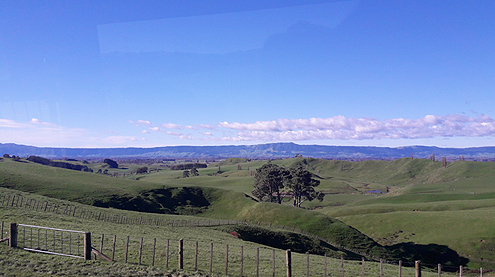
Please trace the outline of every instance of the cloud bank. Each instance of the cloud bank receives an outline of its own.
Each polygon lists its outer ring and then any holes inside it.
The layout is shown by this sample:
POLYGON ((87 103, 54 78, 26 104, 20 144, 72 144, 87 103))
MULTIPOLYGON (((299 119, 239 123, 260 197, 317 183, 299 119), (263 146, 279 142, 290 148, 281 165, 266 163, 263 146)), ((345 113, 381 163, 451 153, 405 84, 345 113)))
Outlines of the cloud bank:
POLYGON ((238 135, 230 139, 235 140, 278 141, 329 140, 337 139, 344 140, 412 139, 442 137, 472 137, 491 136, 495 135, 495 120, 485 114, 475 118, 462 115, 450 115, 442 116, 428 115, 418 119, 406 119, 402 118, 388 119, 383 121, 372 118, 347 118, 343 116, 337 116, 329 118, 293 119, 280 119, 273 121, 260 121, 244 124, 236 122, 232 123, 224 122, 218 124, 219 127, 232 130, 238 130, 238 135))
POLYGON ((139 140, 136 137, 119 135, 117 132, 110 130, 103 132, 94 132, 80 128, 70 128, 33 118, 28 122, 19 122, 8 119, 0 119, 0 143, 13 143, 38 146, 57 147, 109 147, 128 146, 130 142, 139 140))
POLYGON ((147 120, 128 121, 138 129, 118 128, 112 125, 110 131, 98 132, 77 128, 68 128, 34 118, 27 122, 19 122, 8 119, 0 119, 0 142, 44 146, 79 147, 115 147, 138 146, 158 146, 187 144, 208 145, 235 143, 294 142, 309 142, 314 141, 331 143, 335 141, 349 141, 349 143, 360 141, 396 140, 402 144, 415 144, 413 140, 428 139, 434 139, 438 140, 453 138, 459 139, 476 138, 481 138, 485 140, 484 144, 490 144, 490 138, 495 136, 495 120, 487 115, 481 115, 474 117, 456 114, 442 116, 430 115, 415 119, 396 118, 392 119, 380 120, 373 118, 348 118, 342 115, 326 118, 292 119, 281 119, 246 123, 234 122, 221 122, 216 124, 204 124, 184 125, 173 123, 166 123, 154 124, 147 120), (146 135, 146 139, 142 139, 142 135, 146 135))
MULTIPOLYGON (((486 114, 474 117, 456 114, 442 116, 430 115, 416 119, 409 119, 399 118, 380 120, 373 118, 348 118, 341 115, 328 118, 288 119, 280 119, 268 121, 258 121, 251 123, 227 122, 219 122, 216 127, 204 124, 197 124, 187 129, 199 130, 195 137, 178 132, 168 132, 167 134, 186 139, 192 139, 210 141, 240 141, 263 142, 290 141, 337 140, 370 140, 393 139, 411 139, 461 137, 482 137, 495 135, 495 120, 486 114), (206 132, 200 129, 206 129, 211 130, 206 132)), ((179 130, 187 128, 182 125, 171 123, 165 123, 160 126, 179 130)))

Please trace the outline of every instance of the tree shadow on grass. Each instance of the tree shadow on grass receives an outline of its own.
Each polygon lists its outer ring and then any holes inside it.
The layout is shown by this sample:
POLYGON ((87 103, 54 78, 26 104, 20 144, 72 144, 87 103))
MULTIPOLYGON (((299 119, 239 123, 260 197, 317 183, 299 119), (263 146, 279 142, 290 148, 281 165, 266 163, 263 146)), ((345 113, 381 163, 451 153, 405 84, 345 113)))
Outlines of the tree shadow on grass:
POLYGON ((421 244, 416 244, 412 242, 405 243, 401 243, 385 247, 392 252, 394 256, 406 262, 413 262, 418 260, 421 261, 422 265, 428 267, 435 267, 440 263, 446 270, 449 268, 457 269, 461 264, 463 267, 467 266, 469 259, 461 256, 455 251, 444 245, 432 244, 425 245, 421 244))

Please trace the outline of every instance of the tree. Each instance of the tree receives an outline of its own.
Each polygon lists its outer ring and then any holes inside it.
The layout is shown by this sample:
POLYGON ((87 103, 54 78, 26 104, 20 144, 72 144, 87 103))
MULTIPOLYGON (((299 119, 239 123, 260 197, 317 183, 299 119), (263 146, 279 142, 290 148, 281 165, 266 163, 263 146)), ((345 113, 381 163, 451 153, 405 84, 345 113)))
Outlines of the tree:
POLYGON ((111 159, 104 159, 104 163, 107 163, 110 167, 111 168, 118 168, 118 163, 115 161, 111 159))
POLYGON ((251 193, 261 201, 276 202, 281 204, 282 200, 281 191, 284 187, 284 178, 288 175, 288 171, 282 167, 276 165, 270 162, 257 169, 255 175, 254 189, 251 193))
POLYGON ((190 171, 190 175, 193 176, 198 176, 199 174, 196 168, 193 167, 190 171))
POLYGON ((145 166, 145 167, 138 168, 136 172, 136 174, 143 174, 148 172, 148 167, 145 166))
POLYGON ((289 175, 285 179, 284 185, 286 190, 293 196, 293 206, 300 207, 303 202, 307 201, 311 201, 315 199, 322 201, 325 195, 321 192, 316 191, 315 189, 321 182, 312 178, 312 174, 301 166, 299 166, 289 170, 289 175))
POLYGON ((189 177, 189 172, 190 171, 186 170, 184 171, 183 172, 183 178, 185 178, 189 177))

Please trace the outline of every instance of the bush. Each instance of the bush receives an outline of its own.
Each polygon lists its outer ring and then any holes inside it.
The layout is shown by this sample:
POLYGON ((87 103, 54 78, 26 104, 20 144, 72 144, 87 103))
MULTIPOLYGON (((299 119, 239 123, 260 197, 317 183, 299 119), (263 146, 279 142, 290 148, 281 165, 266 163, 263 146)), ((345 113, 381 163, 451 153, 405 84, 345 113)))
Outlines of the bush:
POLYGON ((137 168, 137 172, 135 173, 140 174, 144 174, 148 172, 148 167, 144 166, 146 167, 142 167, 138 169, 137 168))
MULTIPOLYGON (((30 156, 26 159, 32 162, 39 163, 45 165, 73 170, 89 172, 89 169, 87 166, 83 165, 73 164, 65 162, 60 162, 52 161, 52 160, 37 156, 30 156)), ((13 158, 15 157, 14 155, 13 158)))
POLYGON ((187 163, 189 164, 184 164, 174 165, 169 168, 172 170, 188 170, 194 168, 207 168, 207 164, 197 163, 187 163))
POLYGON ((111 159, 104 159, 104 163, 107 163, 110 167, 111 168, 118 168, 118 163, 115 161, 111 159))
POLYGON ((189 177, 189 172, 190 171, 186 170, 184 171, 183 172, 183 178, 185 178, 189 177))

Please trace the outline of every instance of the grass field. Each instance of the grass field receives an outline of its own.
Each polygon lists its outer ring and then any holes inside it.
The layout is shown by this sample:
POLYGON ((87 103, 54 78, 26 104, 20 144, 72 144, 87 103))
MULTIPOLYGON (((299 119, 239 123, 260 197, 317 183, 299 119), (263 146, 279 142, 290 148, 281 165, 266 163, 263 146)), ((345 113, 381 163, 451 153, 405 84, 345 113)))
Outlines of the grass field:
MULTIPOLYGON (((182 178, 182 171, 172 171, 162 164, 147 165, 160 171, 136 176, 128 174, 140 165, 120 165, 118 169, 110 169, 119 172, 119 177, 90 173, 77 172, 29 163, 18 163, 5 159, 0 164, 0 184, 5 187, 91 205, 98 201, 108 201, 116 196, 141 197, 143 192, 171 187, 193 187, 210 188, 204 192, 210 202, 208 209, 198 216, 204 217, 258 220, 291 226, 337 241, 351 241, 356 244, 356 239, 341 222, 346 223, 385 246, 407 248, 413 251, 438 245, 449 251, 453 251, 469 259, 468 267, 476 268, 482 266, 486 268, 495 268, 495 228, 491 223, 495 210, 495 164, 475 162, 452 162, 444 169, 439 162, 417 159, 401 159, 393 161, 368 161, 360 162, 332 161, 304 158, 272 161, 277 164, 288 167, 298 164, 305 166, 320 177, 321 184, 318 188, 327 194, 323 202, 306 202, 302 206, 316 209, 312 211, 293 208, 289 206, 255 202, 243 194, 250 195, 254 179, 250 172, 263 165, 264 161, 251 161, 244 159, 230 159, 199 170, 199 177, 182 178), (375 190, 389 193, 367 196, 366 191, 375 190), (328 226, 333 226, 346 231, 341 234, 328 226)), ((358 248, 378 248, 374 243, 359 235, 358 248)), ((104 168, 104 164, 89 164, 93 169, 104 168)))
MULTIPOLYGON (((285 251, 241 240, 225 231, 224 228, 208 227, 187 228, 183 227, 160 227, 144 225, 131 225, 107 223, 71 217, 66 215, 51 214, 13 207, 1 207, 0 216, 4 222, 15 222, 91 232, 93 239, 93 247, 99 249, 100 235, 104 234, 103 253, 110 256, 113 237, 115 235, 117 239, 115 257, 115 262, 107 262, 100 259, 89 261, 79 259, 34 253, 6 247, 4 242, 0 246, 0 273, 4 276, 65 276, 69 275, 80 276, 84 275, 127 276, 224 276, 225 266, 225 249, 229 245, 229 275, 240 275, 240 248, 243 247, 243 276, 257 276, 256 255, 259 248, 260 257, 259 276, 271 276, 273 252, 275 249, 276 276, 283 276, 285 272, 285 251), (185 270, 181 274, 178 270, 176 250, 179 239, 184 239, 185 270), (155 266, 151 266, 151 252, 153 239, 157 240, 155 266), (124 263, 125 239, 128 235, 130 238, 128 263, 124 263), (138 248, 141 237, 144 241, 142 263, 138 265, 138 248), (198 267, 199 271, 194 270, 195 242, 199 244, 198 267), (213 274, 209 275, 210 251, 211 244, 214 244, 213 265, 213 274), (169 267, 166 267, 166 241, 170 242, 169 267)), ((325 269, 325 260, 323 256, 293 253, 293 276, 305 276, 309 259, 311 276, 322 275, 325 269)), ((355 276, 361 274, 361 261, 345 261, 344 268, 346 276, 355 276)), ((331 276, 341 274, 340 259, 327 258, 327 274, 331 276)), ((379 275, 380 263, 367 261, 365 267, 366 274, 379 275)), ((383 268, 385 276, 396 275, 399 269, 396 265, 385 264, 383 268)), ((160 217, 179 217, 188 220, 198 219, 191 217, 164 215, 153 215, 160 217)), ((423 276, 436 276, 434 272, 424 268, 423 276)), ((404 274, 413 274, 413 267, 403 267, 404 274)), ((135 212, 117 210, 113 212, 132 216, 135 212)), ((102 209, 94 207, 85 207, 89 209, 102 209)), ((19 240, 23 241, 21 234, 19 240)), ((38 196, 40 200, 45 198, 38 196)))

